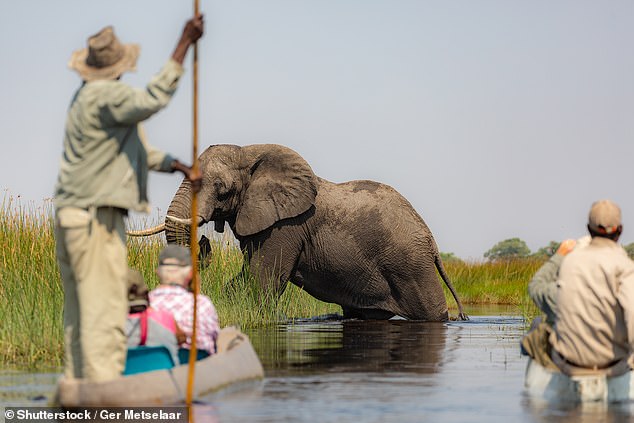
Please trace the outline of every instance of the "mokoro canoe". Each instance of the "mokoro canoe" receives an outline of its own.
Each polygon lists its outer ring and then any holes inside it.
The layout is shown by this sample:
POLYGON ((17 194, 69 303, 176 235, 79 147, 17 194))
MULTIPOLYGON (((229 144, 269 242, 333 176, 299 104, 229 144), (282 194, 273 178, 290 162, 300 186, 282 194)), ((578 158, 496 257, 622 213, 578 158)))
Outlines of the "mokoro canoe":
POLYGON ((525 387, 529 396, 549 401, 584 402, 594 402, 598 401, 609 402, 620 402, 634 400, 634 379, 631 371, 619 376, 610 377, 602 376, 576 376, 570 377, 561 372, 549 370, 530 358, 529 358, 525 375, 525 387))
MULTIPOLYGON (((188 366, 184 364, 170 369, 139 373, 104 382, 90 382, 79 379, 66 379, 62 377, 58 384, 56 402, 63 407, 99 407, 176 405, 184 402, 188 378, 188 366)), ((217 343, 217 353, 197 362, 195 371, 194 398, 221 389, 233 383, 263 378, 264 374, 262 366, 247 336, 232 327, 221 329, 217 343)))

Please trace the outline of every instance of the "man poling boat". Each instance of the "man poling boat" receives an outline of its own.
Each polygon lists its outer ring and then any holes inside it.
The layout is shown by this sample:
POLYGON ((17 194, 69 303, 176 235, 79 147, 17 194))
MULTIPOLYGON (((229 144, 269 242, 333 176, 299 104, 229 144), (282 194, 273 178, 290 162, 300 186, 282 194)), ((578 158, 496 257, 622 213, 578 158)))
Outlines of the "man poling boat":
POLYGON ((135 69, 139 45, 121 43, 110 25, 88 39, 88 47, 73 53, 69 66, 78 72, 83 82, 74 96, 67 115, 63 153, 54 197, 57 257, 64 288, 65 377, 102 381, 118 377, 123 370, 126 352, 124 328, 128 310, 127 297, 127 256, 124 220, 129 210, 149 212, 147 193, 148 171, 181 172, 189 179, 194 191, 200 190, 201 178, 197 172, 169 155, 151 147, 145 138, 141 123, 166 106, 174 94, 184 71, 182 65, 187 51, 203 34, 203 16, 196 16, 187 22, 172 55, 163 68, 148 84, 145 90, 134 89, 120 80, 122 74, 135 69))
MULTIPOLYGON (((138 45, 121 43, 110 26, 89 38, 87 48, 76 51, 71 58, 70 67, 78 72, 83 82, 74 97, 68 112, 64 145, 55 197, 57 256, 64 287, 64 326, 65 348, 64 374, 58 385, 57 402, 64 407, 168 404, 191 403, 193 397, 237 381, 263 377, 262 367, 246 335, 232 328, 221 331, 213 348, 215 354, 199 361, 196 346, 197 299, 199 292, 197 243, 192 245, 191 262, 182 263, 182 254, 171 254, 159 265, 191 268, 193 311, 189 348, 191 352, 189 365, 178 365, 173 354, 167 354, 167 362, 143 372, 131 371, 122 376, 126 363, 126 346, 125 327, 128 314, 128 269, 124 221, 129 209, 144 212, 150 211, 147 196, 147 170, 183 173, 191 187, 193 204, 192 210, 196 211, 196 195, 203 181, 197 165, 197 42, 204 33, 204 21, 196 3, 194 17, 187 21, 170 59, 144 90, 137 90, 120 81, 122 74, 135 68, 140 49, 138 45), (190 46, 194 48, 194 132, 193 163, 191 168, 172 157, 151 147, 147 142, 140 124, 169 103, 184 72, 183 63, 190 46), (194 383, 195 374, 200 375, 199 383, 194 383)), ((147 333, 141 331, 142 345, 135 349, 142 361, 162 349, 144 345, 147 333)))

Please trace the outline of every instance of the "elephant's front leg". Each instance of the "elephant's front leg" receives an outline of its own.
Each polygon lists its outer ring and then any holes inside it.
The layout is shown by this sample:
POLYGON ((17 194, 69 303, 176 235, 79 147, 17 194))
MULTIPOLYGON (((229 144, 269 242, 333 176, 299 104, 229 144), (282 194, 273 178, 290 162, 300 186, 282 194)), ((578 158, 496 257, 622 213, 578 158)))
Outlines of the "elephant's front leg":
POLYGON ((298 253, 292 250, 285 243, 278 239, 270 238, 264 242, 261 240, 253 240, 247 243, 243 249, 246 253, 245 262, 245 271, 249 273, 258 280, 263 288, 273 289, 281 296, 286 286, 296 267, 298 253))

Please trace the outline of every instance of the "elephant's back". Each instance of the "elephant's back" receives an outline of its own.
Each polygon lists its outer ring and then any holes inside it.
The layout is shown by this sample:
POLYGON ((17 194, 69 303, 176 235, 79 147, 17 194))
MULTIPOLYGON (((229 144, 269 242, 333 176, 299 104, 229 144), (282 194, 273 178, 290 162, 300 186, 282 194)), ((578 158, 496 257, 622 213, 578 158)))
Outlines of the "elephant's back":
POLYGON ((340 183, 334 183, 321 179, 316 206, 323 209, 332 209, 333 215, 343 218, 363 219, 372 216, 385 223, 404 224, 409 224, 423 227, 429 233, 427 225, 408 200, 395 189, 386 184, 370 180, 357 180, 340 183))
MULTIPOLYGON (((377 245, 372 250, 391 245, 392 254, 405 256, 421 265, 420 260, 426 260, 425 266, 432 266, 437 247, 429 228, 407 199, 389 185, 369 180, 359 180, 336 184, 322 180, 316 200, 316 212, 319 216, 317 220, 332 229, 342 237, 356 242, 362 249, 367 251, 367 244, 377 245), (421 250, 430 253, 421 255, 421 250)), ((379 257, 389 256, 390 252, 380 250, 379 257)), ((369 251, 372 255, 378 251, 369 251)))

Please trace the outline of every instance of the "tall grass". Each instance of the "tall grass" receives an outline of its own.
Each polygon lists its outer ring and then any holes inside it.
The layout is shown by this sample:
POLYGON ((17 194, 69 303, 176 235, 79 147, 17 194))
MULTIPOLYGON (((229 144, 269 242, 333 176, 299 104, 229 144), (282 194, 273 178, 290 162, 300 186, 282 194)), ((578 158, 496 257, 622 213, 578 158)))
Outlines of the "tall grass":
POLYGON ((464 303, 471 304, 502 304, 519 305, 525 297, 528 282, 543 263, 543 260, 523 259, 487 262, 450 262, 445 265, 446 270, 464 303))
MULTIPOLYGON (((63 350, 63 291, 55 255, 55 243, 52 206, 49 201, 40 207, 31 206, 25 207, 17 200, 5 197, 0 207, 0 362, 3 366, 30 367, 60 367, 63 350)), ((289 285, 281 297, 264 288, 250 276, 236 277, 240 272, 243 260, 241 252, 236 248, 217 241, 213 246, 214 252, 208 265, 200 271, 201 292, 209 296, 216 306, 222 326, 237 325, 245 328, 272 324, 291 317, 308 317, 323 314, 342 312, 339 306, 318 301, 293 285, 289 285)), ((128 264, 141 272, 150 288, 158 284, 155 268, 158 262, 158 256, 165 242, 163 237, 152 237, 144 239, 128 238, 128 264)))
MULTIPOLYGON (((332 313, 341 313, 341 309, 338 305, 325 303, 315 299, 300 289, 289 283, 280 298, 274 290, 265 289, 248 271, 241 272, 244 260, 241 251, 232 244, 216 240, 212 242, 212 255, 200 270, 200 291, 211 298, 217 310, 222 326, 235 325, 245 328, 273 324, 291 318, 299 318, 332 313)), ((150 239, 128 238, 128 254, 130 266, 141 271, 150 289, 157 286, 159 282, 155 272, 158 256, 165 242, 161 236, 150 239)))
MULTIPOLYGON (((515 259, 490 262, 472 262, 452 261, 445 263, 445 268, 463 304, 499 304, 516 306, 519 314, 529 321, 540 313, 527 294, 527 286, 532 277, 542 264, 544 260, 532 259, 515 259)), ((458 310, 449 291, 443 284, 450 310, 458 310)))
MULTIPOLYGON (((63 352, 62 327, 63 292, 55 255, 55 243, 52 206, 49 201, 38 207, 33 205, 25 207, 16 199, 5 197, 0 207, 0 362, 2 366, 38 368, 60 366, 63 352)), ((243 262, 242 253, 232 244, 217 240, 212 246, 214 252, 208 264, 200 272, 201 292, 209 296, 216 306, 222 326, 237 325, 244 329, 273 324, 291 318, 298 318, 342 312, 339 306, 318 301, 290 283, 279 298, 273 291, 264 289, 249 273, 239 277, 243 262)), ((518 261, 494 263, 447 263, 446 268, 463 302, 467 304, 511 304, 518 306, 518 311, 530 316, 537 314, 526 294, 526 284, 539 266, 539 262, 518 261)), ((128 238, 128 264, 141 272, 151 289, 158 284, 155 268, 165 241, 162 235, 148 238, 128 238)), ((449 306, 455 311, 454 301, 446 291, 449 306)))
POLYGON ((0 210, 0 357, 3 363, 46 363, 52 365, 59 365, 62 349, 62 319, 63 295, 55 257, 55 240, 53 231, 51 203, 46 203, 41 207, 30 206, 26 208, 11 198, 4 198, 0 210))

